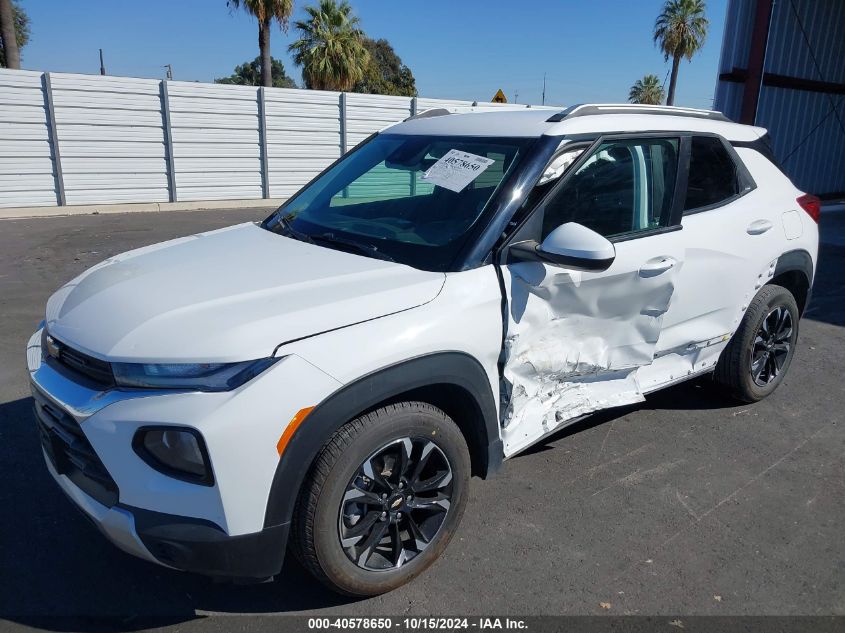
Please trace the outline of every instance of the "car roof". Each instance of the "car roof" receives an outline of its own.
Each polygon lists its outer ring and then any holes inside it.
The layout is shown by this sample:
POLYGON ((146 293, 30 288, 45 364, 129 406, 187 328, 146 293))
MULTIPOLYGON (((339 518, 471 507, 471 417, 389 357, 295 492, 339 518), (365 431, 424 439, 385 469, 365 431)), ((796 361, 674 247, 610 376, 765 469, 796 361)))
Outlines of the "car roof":
POLYGON ((382 132, 394 134, 460 136, 528 137, 639 132, 701 132, 718 134, 731 141, 755 141, 766 133, 766 129, 731 122, 720 113, 711 111, 660 106, 643 106, 627 104, 585 104, 561 110, 544 108, 528 108, 516 110, 486 110, 482 108, 453 112, 445 110, 428 111, 387 128, 382 132))

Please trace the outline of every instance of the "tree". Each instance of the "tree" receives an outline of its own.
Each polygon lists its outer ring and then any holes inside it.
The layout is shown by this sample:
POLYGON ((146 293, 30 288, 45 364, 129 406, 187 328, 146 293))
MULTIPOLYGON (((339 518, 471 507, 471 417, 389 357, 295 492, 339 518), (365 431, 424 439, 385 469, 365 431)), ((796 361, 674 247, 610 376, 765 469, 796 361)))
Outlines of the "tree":
MULTIPOLYGON (((222 78, 216 78, 213 83, 222 84, 256 86, 262 86, 261 65, 261 61, 260 57, 256 57, 253 61, 244 63, 235 67, 234 72, 231 76, 222 78)), ((275 58, 271 58, 272 80, 272 87, 281 88, 297 88, 295 81, 287 75, 282 61, 275 58)))
POLYGON ((300 38, 289 46, 295 63, 302 68, 302 75, 306 87, 313 89, 347 91, 363 79, 370 57, 364 42, 364 36, 359 27, 360 19, 352 13, 352 8, 346 0, 320 0, 318 5, 304 7, 309 19, 296 22, 295 27, 299 32, 300 38))
POLYGON ((272 69, 270 45, 270 37, 272 22, 276 21, 282 30, 287 32, 289 20, 293 10, 293 0, 227 0, 227 5, 237 8, 243 7, 246 12, 256 17, 259 27, 259 47, 261 63, 261 70, 262 86, 272 87, 272 69))
POLYGON ((638 79, 631 87, 628 98, 629 102, 638 104, 661 105, 665 93, 659 79, 656 75, 650 74, 638 79))
POLYGON ((413 74, 396 53, 390 43, 385 39, 374 40, 364 37, 364 44, 370 56, 370 61, 365 70, 364 77, 352 87, 352 91, 361 93, 406 96, 417 96, 417 91, 413 74))
POLYGON ((0 0, 0 67, 6 67, 14 69, 20 69, 20 50, 28 43, 30 34, 28 17, 24 10, 15 2, 11 0, 0 0))
POLYGON ((667 101, 667 105, 673 105, 680 61, 683 56, 689 61, 696 52, 703 46, 707 33, 709 22, 705 16, 706 6, 704 0, 666 0, 662 12, 656 20, 654 30, 654 41, 664 54, 664 61, 672 60, 672 70, 667 101))

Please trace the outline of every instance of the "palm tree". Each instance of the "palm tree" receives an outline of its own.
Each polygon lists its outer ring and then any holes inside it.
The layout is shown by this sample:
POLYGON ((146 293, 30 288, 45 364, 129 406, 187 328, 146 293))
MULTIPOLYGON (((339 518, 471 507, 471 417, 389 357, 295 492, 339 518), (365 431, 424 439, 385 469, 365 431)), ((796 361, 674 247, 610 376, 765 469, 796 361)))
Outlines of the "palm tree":
POLYGON ((227 5, 237 8, 243 7, 246 12, 256 17, 259 25, 259 46, 261 62, 261 72, 262 86, 272 87, 272 61, 270 47, 270 35, 272 23, 275 20, 283 31, 287 32, 289 20, 293 10, 293 0, 227 0, 227 5))
POLYGON ((11 69, 20 69, 20 56, 18 44, 18 36, 16 32, 16 9, 10 0, 0 0, 0 40, 2 43, 2 52, 4 60, 4 65, 11 69))
POLYGON ((667 101, 667 105, 673 105, 680 61, 683 56, 689 61, 696 52, 703 46, 706 36, 709 22, 705 16, 706 5, 704 0, 666 0, 662 12, 656 20, 654 30, 654 40, 663 52, 665 61, 672 57, 672 71, 667 101))
POLYGON ((638 79, 631 87, 628 98, 629 102, 639 104, 659 105, 662 103, 665 93, 659 79, 656 75, 650 74, 638 79))
POLYGON ((301 37, 289 46, 295 64, 301 66, 305 87, 312 89, 347 91, 363 78, 369 62, 369 55, 364 42, 364 36, 359 27, 360 19, 352 13, 352 8, 346 0, 320 0, 318 5, 304 7, 309 19, 295 22, 295 26, 301 37))

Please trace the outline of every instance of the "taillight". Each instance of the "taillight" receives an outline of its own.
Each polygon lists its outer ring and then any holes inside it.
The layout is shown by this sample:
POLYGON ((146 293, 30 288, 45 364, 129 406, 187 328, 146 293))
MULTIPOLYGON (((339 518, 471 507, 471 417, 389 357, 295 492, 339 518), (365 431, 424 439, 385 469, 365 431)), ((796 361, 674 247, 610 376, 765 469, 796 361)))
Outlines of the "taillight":
POLYGON ((820 220, 821 208, 821 201, 817 196, 810 194, 805 194, 795 200, 807 214, 818 224, 820 220))

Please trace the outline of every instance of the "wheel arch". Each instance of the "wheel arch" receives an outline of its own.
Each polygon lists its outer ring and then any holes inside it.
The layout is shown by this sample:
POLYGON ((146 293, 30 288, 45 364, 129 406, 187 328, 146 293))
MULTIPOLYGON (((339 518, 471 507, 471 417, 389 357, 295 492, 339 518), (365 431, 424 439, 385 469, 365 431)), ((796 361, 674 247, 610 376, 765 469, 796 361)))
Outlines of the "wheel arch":
POLYGON ((768 283, 782 286, 791 292, 799 308, 799 314, 803 314, 810 299, 813 280, 813 263, 812 258, 806 250, 800 249, 787 252, 780 256, 776 265, 773 277, 768 283))
POLYGON ((486 372, 475 358, 463 352, 440 352, 417 357, 377 370, 343 386, 317 405, 297 430, 287 445, 278 463, 269 494, 264 522, 265 528, 287 523, 291 520, 296 500, 304 480, 320 450, 332 434, 347 422, 367 412, 395 402, 411 400, 424 401, 440 408, 456 422, 467 441, 472 461, 473 474, 486 477, 498 470, 502 463, 503 452, 496 404, 486 372))

